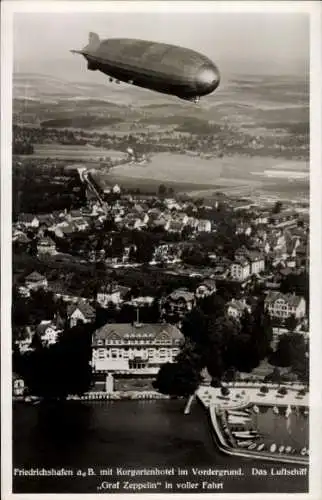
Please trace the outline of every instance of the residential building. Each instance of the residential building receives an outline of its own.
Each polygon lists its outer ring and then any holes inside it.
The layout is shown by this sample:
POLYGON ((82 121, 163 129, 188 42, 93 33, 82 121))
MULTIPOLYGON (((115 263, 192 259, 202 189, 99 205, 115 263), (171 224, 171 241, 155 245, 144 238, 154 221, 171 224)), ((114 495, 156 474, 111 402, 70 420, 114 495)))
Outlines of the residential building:
POLYGON ((252 221, 255 225, 267 224, 269 220, 270 213, 268 212, 264 212, 257 214, 252 221))
POLYGON ((195 295, 197 299, 204 298, 213 294, 216 293, 216 284, 215 280, 210 279, 206 279, 198 286, 196 290, 195 295))
POLYGON ((199 220, 196 228, 198 232, 211 232, 212 227, 211 222, 210 220, 199 220))
POLYGON ((189 219, 188 215, 187 214, 183 212, 180 212, 175 215, 175 220, 176 222, 180 222, 183 226, 186 225, 189 219))
POLYGON ((37 333, 40 337, 43 345, 44 345, 48 346, 56 343, 58 338, 59 330, 57 330, 56 325, 50 320, 46 320, 41 322, 38 326, 36 330, 37 333))
POLYGON ((306 302, 304 297, 298 296, 294 294, 283 294, 279 292, 275 291, 269 291, 265 299, 265 305, 268 311, 271 316, 276 318, 285 319, 293 315, 297 318, 300 319, 304 317, 306 312, 306 302))
POLYGON ((150 296, 138 296, 140 297, 132 298, 128 301, 126 303, 136 308, 147 306, 151 306, 153 303, 155 299, 154 297, 150 296))
POLYGON ((163 302, 162 307, 164 313, 170 315, 177 315, 181 317, 185 314, 191 310, 195 302, 195 298, 194 294, 185 288, 175 290, 170 294, 169 294, 163 302))
POLYGON ((24 381, 20 376, 15 373, 13 373, 12 387, 13 395, 14 396, 23 396, 25 391, 25 385, 24 381))
POLYGON ((247 304, 245 300, 240 300, 232 299, 231 301, 227 303, 226 308, 227 306, 227 314, 228 316, 236 319, 240 319, 246 309, 250 312, 251 312, 251 308, 247 304))
POLYGON ((37 244, 37 251, 38 255, 46 255, 44 254, 54 255, 56 252, 56 244, 52 239, 48 237, 44 237, 39 240, 37 244))
POLYGON ((69 321, 69 325, 71 328, 75 326, 80 323, 89 323, 95 320, 95 309, 91 306, 85 301, 80 301, 76 304, 72 304, 68 305, 67 310, 67 316, 69 321))
POLYGON ((39 226, 39 221, 37 217, 32 214, 20 214, 18 217, 18 223, 23 226, 27 228, 38 228, 39 226))
POLYGON ((241 282, 245 281, 249 277, 251 273, 251 269, 250 264, 248 260, 243 258, 239 258, 238 260, 233 262, 230 267, 230 269, 231 277, 236 280, 241 282))
POLYGON ((252 228, 251 225, 243 222, 240 222, 236 227, 236 234, 244 234, 248 236, 250 236, 252 232, 252 228))
POLYGON ((161 244, 155 247, 154 251, 153 260, 158 261, 165 259, 168 255, 169 249, 169 244, 165 243, 166 244, 161 244))
POLYGON ((107 324, 95 331, 92 338, 92 366, 94 372, 98 372, 103 374, 110 373, 153 375, 158 373, 160 366, 165 363, 173 362, 176 356, 179 352, 180 346, 184 339, 182 334, 175 326, 164 323, 152 324, 146 324, 136 323, 134 324, 107 324))
POLYGON ((39 274, 36 270, 29 275, 25 278, 25 286, 29 291, 33 290, 37 290, 41 288, 45 288, 45 290, 48 286, 48 282, 46 277, 40 274, 39 274))
POLYGON ((168 230, 171 233, 180 233, 182 232, 184 228, 184 224, 180 221, 176 221, 172 220, 169 225, 168 230))
POLYGON ((250 251, 247 254, 247 258, 250 264, 250 273, 253 274, 258 274, 264 271, 265 269, 265 260, 263 256, 260 252, 250 251))
POLYGON ((22 335, 20 335, 19 339, 15 340, 15 344, 18 348, 21 354, 22 353, 23 353, 31 350, 30 346, 31 346, 33 336, 33 332, 30 326, 26 326, 23 331, 22 335))
POLYGON ((271 226, 277 228, 283 228, 296 227, 297 225, 298 216, 299 215, 294 212, 282 212, 275 214, 271 214, 269 217, 269 221, 268 221, 271 226))
POLYGON ((156 218, 149 221, 148 226, 149 227, 152 229, 156 228, 160 228, 161 230, 168 231, 170 226, 170 220, 169 220, 164 217, 158 217, 160 218, 156 218))
POLYGON ((125 216, 123 220, 122 221, 122 225, 128 229, 132 230, 135 229, 141 229, 145 224, 143 221, 140 217, 132 217, 134 216, 130 214, 126 216, 125 216))
POLYGON ((115 194, 119 194, 121 193, 121 189, 119 185, 117 184, 115 184, 112 189, 112 192, 115 194))
POLYGON ((23 231, 15 230, 13 233, 12 241, 17 243, 18 244, 26 245, 26 244, 30 243, 30 241, 26 234, 23 231))
POLYGON ((77 231, 85 231, 88 229, 89 225, 88 221, 83 217, 80 217, 74 220, 74 224, 76 227, 77 231))
POLYGON ((97 294, 96 300, 98 304, 102 307, 108 307, 109 304, 112 303, 116 306, 120 306, 124 301, 126 297, 130 290, 130 288, 123 286, 121 286, 116 283, 111 283, 106 285, 105 285, 100 288, 97 294))

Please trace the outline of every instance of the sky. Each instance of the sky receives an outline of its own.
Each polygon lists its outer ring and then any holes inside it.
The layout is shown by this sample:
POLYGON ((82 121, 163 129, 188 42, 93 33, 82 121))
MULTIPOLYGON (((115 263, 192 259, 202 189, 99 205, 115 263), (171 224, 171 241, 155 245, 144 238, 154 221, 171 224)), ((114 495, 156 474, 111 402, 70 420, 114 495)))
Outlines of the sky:
POLYGON ((202 52, 213 60, 223 70, 231 73, 290 74, 302 73, 309 62, 309 17, 302 13, 191 13, 119 13, 69 13, 15 13, 14 18, 14 69, 19 72, 34 72, 77 79, 86 78, 85 61, 80 64, 79 57, 71 54, 68 50, 80 48, 86 45, 89 31, 94 31, 102 38, 120 37, 137 38, 176 44, 202 52))

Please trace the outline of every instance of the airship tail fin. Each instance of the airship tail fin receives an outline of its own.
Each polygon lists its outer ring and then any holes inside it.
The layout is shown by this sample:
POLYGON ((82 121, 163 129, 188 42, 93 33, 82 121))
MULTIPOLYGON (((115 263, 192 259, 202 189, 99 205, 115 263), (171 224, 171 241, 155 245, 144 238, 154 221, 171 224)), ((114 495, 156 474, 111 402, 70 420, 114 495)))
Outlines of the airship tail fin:
POLYGON ((90 32, 89 35, 89 42, 87 46, 85 47, 84 47, 83 51, 94 52, 97 50, 100 44, 100 39, 98 35, 96 33, 90 32))

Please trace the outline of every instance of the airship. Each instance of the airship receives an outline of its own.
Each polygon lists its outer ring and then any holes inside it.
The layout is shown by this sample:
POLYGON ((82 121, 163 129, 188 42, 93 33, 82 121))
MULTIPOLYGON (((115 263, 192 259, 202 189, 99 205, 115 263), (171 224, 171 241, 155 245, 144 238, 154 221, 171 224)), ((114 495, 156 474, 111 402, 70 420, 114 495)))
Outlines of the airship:
POLYGON ((123 82, 140 87, 149 89, 160 93, 173 95, 185 100, 198 102, 200 98, 213 92, 218 86, 220 82, 220 74, 216 65, 207 57, 193 50, 173 45, 144 40, 123 38, 113 38, 102 40, 96 33, 90 32, 88 44, 82 50, 71 50, 71 52, 82 55, 87 61, 87 69, 93 71, 97 70, 107 75, 111 81, 118 83, 123 82))

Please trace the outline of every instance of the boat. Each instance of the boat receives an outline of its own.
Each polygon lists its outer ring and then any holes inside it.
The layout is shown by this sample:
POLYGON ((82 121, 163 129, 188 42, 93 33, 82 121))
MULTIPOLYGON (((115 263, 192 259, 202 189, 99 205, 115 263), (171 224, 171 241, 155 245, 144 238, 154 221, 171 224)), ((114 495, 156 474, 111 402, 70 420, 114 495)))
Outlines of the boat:
POLYGON ((254 405, 253 408, 254 413, 258 414, 259 413, 259 409, 257 405, 254 405))
POLYGON ((254 450, 252 449, 256 448, 257 444, 256 446, 256 443, 251 444, 248 448, 250 450, 254 450))
POLYGON ((257 448, 258 451, 262 451, 264 449, 265 445, 263 442, 262 444, 260 444, 257 448))
POLYGON ((239 417, 249 417, 250 413, 245 411, 231 410, 228 411, 229 415, 239 417))
POLYGON ((234 424, 245 424, 251 420, 250 418, 241 418, 228 416, 228 422, 234 424))
POLYGON ((307 448, 305 447, 301 449, 300 454, 303 456, 307 454, 307 448))
POLYGON ((281 445, 283 446, 278 447, 280 448, 278 449, 279 453, 283 453, 285 449, 285 446, 281 445))
POLYGON ((285 451, 286 453, 290 453, 292 451, 292 447, 291 446, 287 446, 285 449, 285 451))
POLYGON ((288 418, 291 414, 292 412, 291 407, 289 404, 288 406, 285 413, 285 417, 288 418))
POLYGON ((232 433, 235 437, 239 439, 250 438, 255 439, 253 438, 259 437, 258 433, 255 431, 243 431, 237 432, 239 431, 233 431, 232 433))
POLYGON ((251 440, 238 440, 237 442, 237 446, 240 447, 247 447, 253 444, 253 441, 251 440))
POLYGON ((277 446, 274 442, 270 447, 270 452, 272 452, 272 453, 276 451, 277 447, 277 446))
POLYGON ((279 414, 279 410, 277 406, 274 406, 273 409, 273 413, 277 415, 279 414))

